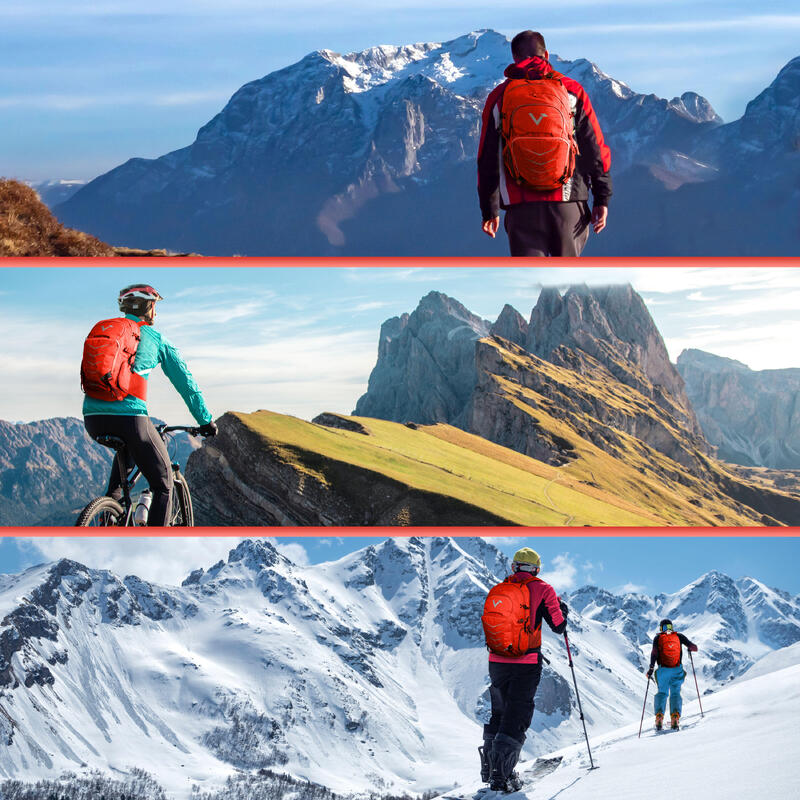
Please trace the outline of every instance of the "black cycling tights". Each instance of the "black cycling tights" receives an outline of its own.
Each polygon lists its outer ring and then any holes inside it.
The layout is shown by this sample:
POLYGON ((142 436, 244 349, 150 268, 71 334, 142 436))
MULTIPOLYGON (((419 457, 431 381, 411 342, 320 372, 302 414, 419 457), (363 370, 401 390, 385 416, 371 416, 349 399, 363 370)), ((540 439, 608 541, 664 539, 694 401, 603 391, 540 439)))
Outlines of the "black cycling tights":
MULTIPOLYGON (((165 526, 170 506, 170 499, 173 481, 170 459, 165 445, 149 418, 144 416, 102 415, 89 415, 84 418, 86 430, 93 439, 106 435, 116 436, 126 443, 128 460, 127 469, 132 469, 134 465, 138 466, 149 485, 153 496, 148 518, 148 526, 165 526)), ((115 457, 106 494, 118 500, 122 497, 122 476, 119 475, 118 462, 115 457)))

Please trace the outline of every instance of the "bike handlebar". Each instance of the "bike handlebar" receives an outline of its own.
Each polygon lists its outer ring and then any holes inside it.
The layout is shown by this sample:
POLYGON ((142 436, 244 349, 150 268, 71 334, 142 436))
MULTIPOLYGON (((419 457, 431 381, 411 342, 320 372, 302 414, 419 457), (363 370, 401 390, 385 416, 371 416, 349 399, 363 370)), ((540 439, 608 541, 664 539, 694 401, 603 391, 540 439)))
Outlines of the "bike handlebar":
POLYGON ((162 434, 179 431, 184 431, 193 436, 200 436, 200 428, 197 426, 170 426, 163 424, 156 426, 157 431, 162 434))

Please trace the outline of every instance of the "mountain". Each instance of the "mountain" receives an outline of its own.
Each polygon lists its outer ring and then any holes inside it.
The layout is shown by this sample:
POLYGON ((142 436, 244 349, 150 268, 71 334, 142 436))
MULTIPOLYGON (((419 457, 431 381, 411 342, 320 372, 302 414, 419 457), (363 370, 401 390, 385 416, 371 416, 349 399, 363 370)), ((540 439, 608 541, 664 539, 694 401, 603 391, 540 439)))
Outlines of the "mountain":
MULTIPOLYGON (((478 230, 474 164, 483 102, 510 60, 508 39, 494 31, 483 29, 447 42, 375 47, 345 56, 325 49, 240 88, 188 146, 155 159, 134 158, 94 180, 56 209, 61 219, 106 239, 138 247, 164 247, 213 255, 505 255, 505 244, 490 241, 478 230)), ((660 255, 694 249, 690 254, 793 254, 794 227, 778 227, 791 218, 797 188, 791 181, 798 154, 787 144, 797 132, 793 61, 736 124, 724 125, 707 100, 690 91, 670 100, 636 92, 583 58, 569 62, 553 56, 554 68, 584 83, 611 147, 616 188, 608 231, 589 240, 588 255, 660 255), (728 161, 727 152, 746 144, 772 165, 768 176, 760 168, 743 179, 741 160, 728 161), (769 217, 751 200, 773 192, 769 217), (748 188, 731 196, 731 181, 748 188)))
MULTIPOLYGON (((245 540, 212 568, 195 570, 179 587, 160 586, 65 560, 0 577, 0 733, 7 745, 0 753, 2 774, 30 780, 58 775, 65 769, 85 776, 92 768, 119 776, 143 766, 176 798, 189 797, 193 784, 210 791, 235 772, 281 771, 341 792, 441 790, 472 778, 478 766, 474 752, 488 708, 488 677, 479 618, 487 589, 508 572, 508 562, 493 545, 479 538, 410 538, 378 542, 334 562, 304 567, 292 563, 265 540, 245 540)), ((571 594, 570 638, 587 726, 595 737, 637 717, 652 628, 665 608, 701 648, 694 659, 703 693, 712 692, 784 643, 800 639, 800 601, 750 579, 735 582, 720 573, 710 573, 674 595, 617 597, 592 587, 571 594), (619 628, 619 607, 633 614, 642 631, 635 637, 619 628), (776 617, 783 627, 778 635, 769 626, 776 617)), ((525 757, 576 742, 582 737, 568 664, 560 638, 545 632, 542 649, 547 658, 525 757)))
MULTIPOLYGON (((14 423, 0 420, 0 526, 55 525, 73 525, 79 511, 91 498, 105 492, 112 461, 112 451, 99 445, 87 435, 81 418, 63 417, 27 423, 14 423)), ((170 450, 179 463, 184 464, 194 446, 187 434, 179 433, 173 438, 170 450)))
POLYGON ((687 392, 707 439, 717 447, 721 457, 738 464, 800 470, 800 369, 780 369, 753 371, 740 362, 694 349, 683 350, 677 360, 677 368, 686 383, 687 392))
POLYGON ((424 297, 413 314, 389 320, 382 326, 377 361, 365 393, 356 404, 355 414, 426 425, 446 423, 556 467, 565 473, 658 513, 689 504, 708 511, 713 518, 730 525, 729 511, 742 512, 744 506, 783 521, 798 520, 798 483, 791 476, 754 474, 717 462, 703 436, 680 374, 670 362, 664 343, 640 297, 628 286, 593 288, 576 285, 562 295, 555 289, 543 289, 528 321, 507 305, 493 327, 478 319, 452 299, 435 292, 424 297))
POLYGON ((52 209, 55 206, 66 201, 81 188, 86 185, 87 181, 81 180, 72 180, 55 179, 51 180, 37 181, 28 182, 29 186, 36 191, 43 203, 52 209))

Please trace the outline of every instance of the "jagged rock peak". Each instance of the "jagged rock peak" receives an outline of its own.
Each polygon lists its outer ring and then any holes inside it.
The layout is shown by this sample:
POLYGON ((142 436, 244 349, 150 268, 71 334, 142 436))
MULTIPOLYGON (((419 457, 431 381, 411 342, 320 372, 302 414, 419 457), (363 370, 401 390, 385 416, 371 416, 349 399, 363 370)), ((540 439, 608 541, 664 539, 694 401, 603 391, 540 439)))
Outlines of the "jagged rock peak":
POLYGON ((489 331, 493 335, 499 336, 524 348, 528 339, 529 325, 519 312, 510 305, 506 304, 495 322, 489 331))
POLYGON ((662 338, 640 295, 628 284, 590 287, 584 284, 569 287, 563 296, 554 288, 544 288, 531 315, 527 349, 539 357, 551 360, 560 346, 583 350, 609 369, 616 377, 640 390, 644 388, 628 366, 639 370, 655 386, 662 386, 686 410, 690 409, 681 377, 671 362, 662 338))
POLYGON ((291 565, 290 561, 284 556, 268 541, 262 538, 245 539, 229 552, 227 561, 221 560, 207 570, 199 568, 191 572, 183 581, 181 585, 186 586, 203 583, 218 577, 225 568, 230 565, 241 564, 257 573, 266 568, 270 568, 280 564, 291 565))
POLYGON ((444 318, 449 317, 468 325, 481 335, 487 335, 489 328, 488 323, 470 311, 458 301, 441 292, 431 291, 420 300, 416 310, 411 314, 410 322, 416 322, 417 326, 434 318, 444 318))

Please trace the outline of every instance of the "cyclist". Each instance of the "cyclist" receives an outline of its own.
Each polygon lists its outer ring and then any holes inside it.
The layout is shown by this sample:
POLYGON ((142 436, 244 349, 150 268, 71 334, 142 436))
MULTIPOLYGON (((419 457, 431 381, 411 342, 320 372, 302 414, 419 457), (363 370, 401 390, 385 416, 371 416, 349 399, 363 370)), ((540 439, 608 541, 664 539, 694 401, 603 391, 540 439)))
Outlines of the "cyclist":
MULTIPOLYGON (((170 459, 165 445, 150 419, 145 400, 131 393, 120 400, 101 400, 85 395, 83 411, 86 430, 93 439, 110 435, 123 439, 129 459, 128 470, 137 465, 150 485, 152 498, 148 519, 149 526, 165 526, 169 512, 173 479, 170 459)), ((133 376, 140 376, 144 385, 152 370, 159 366, 182 397, 204 436, 216 436, 217 427, 189 370, 176 348, 153 327, 156 302, 164 298, 152 287, 145 284, 135 284, 121 289, 118 298, 119 309, 125 317, 139 324, 140 338, 132 366, 133 376)), ((122 497, 122 483, 126 476, 120 475, 115 458, 106 494, 118 500, 122 497)))

